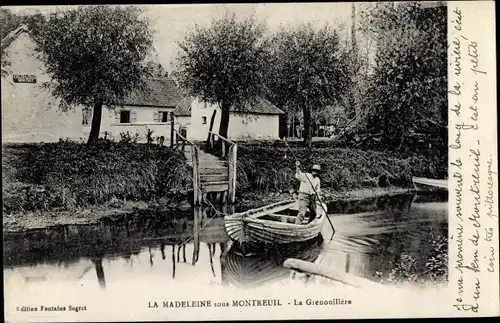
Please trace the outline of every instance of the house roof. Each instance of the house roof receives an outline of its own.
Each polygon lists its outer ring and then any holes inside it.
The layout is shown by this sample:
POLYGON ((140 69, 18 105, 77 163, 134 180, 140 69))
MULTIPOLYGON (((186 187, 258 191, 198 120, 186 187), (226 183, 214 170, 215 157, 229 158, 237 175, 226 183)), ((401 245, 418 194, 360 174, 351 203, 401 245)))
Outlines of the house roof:
POLYGON ((266 99, 259 98, 255 102, 251 103, 247 103, 244 105, 233 105, 230 109, 231 112, 247 113, 258 114, 268 114, 273 115, 280 114, 284 114, 284 112, 278 108, 266 99))
MULTIPOLYGON (((244 106, 233 105, 230 109, 230 112, 236 113, 263 114, 275 115, 279 114, 283 114, 284 112, 265 99, 257 99, 257 101, 253 103, 248 103, 244 106)), ((174 116, 191 116, 191 103, 195 98, 188 96, 179 103, 174 111, 174 116)))
POLYGON ((24 23, 17 28, 8 33, 1 41, 1 48, 4 49, 9 46, 12 42, 14 40, 22 33, 24 32, 28 32, 29 30, 28 28, 24 23))
POLYGON ((186 97, 172 79, 164 78, 153 78, 146 80, 145 91, 135 91, 124 100, 123 105, 129 105, 144 106, 175 107, 186 97))
POLYGON ((177 116, 191 116, 191 103, 193 102, 194 98, 190 96, 186 96, 183 100, 181 100, 174 111, 174 115, 177 116))

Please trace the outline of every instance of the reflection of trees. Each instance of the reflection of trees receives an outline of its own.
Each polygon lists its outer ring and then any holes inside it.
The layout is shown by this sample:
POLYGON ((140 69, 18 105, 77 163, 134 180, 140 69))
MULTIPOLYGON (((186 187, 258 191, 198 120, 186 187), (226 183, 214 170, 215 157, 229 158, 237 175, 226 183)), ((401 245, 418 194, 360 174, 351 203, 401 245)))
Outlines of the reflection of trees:
POLYGON ((216 244, 209 244, 207 243, 208 248, 209 252, 209 260, 211 268, 212 273, 214 277, 216 276, 215 273, 213 261, 213 256, 215 252, 215 250, 216 244))
MULTIPOLYGON (((7 268, 11 266, 44 263, 67 266, 83 258, 92 259, 100 285, 104 288, 106 286, 102 261, 107 255, 118 255, 132 267, 133 261, 132 255, 138 255, 144 251, 149 253, 149 264, 153 267, 155 250, 158 246, 163 260, 167 259, 165 248, 172 245, 172 262, 186 262, 186 243, 194 245, 192 264, 198 263, 201 242, 207 243, 209 247, 210 265, 214 274, 215 270, 214 259, 216 255, 216 244, 219 243, 222 255, 226 249, 225 244, 228 240, 220 216, 214 219, 215 213, 212 209, 199 207, 188 213, 183 212, 146 214, 140 211, 135 214, 103 219, 101 224, 81 226, 75 225, 39 230, 34 230, 20 234, 6 233, 4 237, 4 266, 7 268), (175 261, 175 251, 177 255, 175 261)), ((177 269, 173 263, 173 278, 177 269)))
POLYGON ((178 247, 177 254, 177 262, 181 261, 180 260, 180 252, 182 248, 183 258, 183 262, 186 262, 186 246, 187 245, 183 244, 181 249, 181 246, 178 247))
POLYGON ((154 254, 153 255, 151 244, 148 249, 149 253, 149 259, 150 265, 152 268, 153 264, 153 260, 154 254))
POLYGON ((166 243, 162 242, 160 244, 160 249, 163 261, 164 260, 166 259, 165 250, 165 244, 166 243))
POLYGON ((96 258, 91 261, 95 264, 95 267, 98 281, 101 288, 101 289, 105 289, 106 287, 105 277, 103 268, 102 263, 103 258, 96 258))
POLYGON ((172 264, 173 267, 172 272, 172 278, 175 279, 175 271, 176 267, 175 254, 175 245, 172 245, 172 254, 171 252, 172 264))

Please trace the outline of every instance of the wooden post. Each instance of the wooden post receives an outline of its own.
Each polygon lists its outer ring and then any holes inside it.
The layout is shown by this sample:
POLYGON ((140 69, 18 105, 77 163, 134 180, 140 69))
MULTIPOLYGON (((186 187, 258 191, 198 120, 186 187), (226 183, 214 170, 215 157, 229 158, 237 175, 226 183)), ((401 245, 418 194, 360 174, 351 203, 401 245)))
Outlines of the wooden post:
POLYGON ((170 133, 170 147, 172 148, 174 144, 174 116, 172 112, 170 115, 171 126, 170 133))
POLYGON ((200 185, 199 166, 199 158, 197 148, 193 145, 192 152, 192 156, 193 178, 193 203, 194 205, 198 205, 200 200, 199 196, 201 193, 199 183, 200 185))
POLYGON ((232 180, 234 172, 233 171, 233 165, 232 160, 234 153, 234 145, 233 145, 229 147, 228 158, 227 157, 228 163, 228 195, 231 202, 232 202, 231 197, 232 197, 232 193, 234 189, 233 184, 233 180, 232 180))
POLYGON ((236 181, 237 153, 237 145, 235 144, 229 148, 228 161, 228 170, 229 188, 228 193, 231 204, 235 202, 236 181))

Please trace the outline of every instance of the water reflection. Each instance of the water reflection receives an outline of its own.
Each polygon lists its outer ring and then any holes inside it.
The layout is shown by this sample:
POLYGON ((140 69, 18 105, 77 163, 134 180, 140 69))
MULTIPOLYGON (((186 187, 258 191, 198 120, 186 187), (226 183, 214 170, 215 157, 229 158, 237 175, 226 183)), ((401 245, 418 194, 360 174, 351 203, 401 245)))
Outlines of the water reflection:
POLYGON ((103 267, 102 264, 102 258, 97 258, 99 259, 93 259, 93 264, 94 262, 95 266, 97 277, 99 284, 99 285, 103 290, 106 286, 106 285, 103 267))
POLYGON ((311 242, 284 246, 269 247, 260 254, 253 256, 243 256, 236 246, 232 245, 221 261, 221 272, 224 283, 244 288, 251 287, 257 287, 264 284, 281 280, 289 277, 290 270, 282 266, 284 261, 289 258, 295 258, 313 262, 318 258, 323 244, 323 239, 321 236, 311 242))
MULTIPOLYGON (((435 241, 447 236, 447 202, 433 202, 428 195, 424 201, 410 194, 388 198, 373 199, 356 202, 339 201, 330 205, 331 219, 336 229, 336 234, 331 242, 318 240, 288 248, 269 248, 262 254, 255 257, 242 257, 231 243, 225 231, 223 218, 210 208, 198 208, 191 212, 162 212, 153 214, 144 212, 106 220, 98 225, 78 226, 69 226, 40 230, 32 230, 21 233, 5 233, 4 238, 4 274, 9 279, 19 278, 27 284, 56 281, 69 277, 68 284, 91 281, 102 290, 107 290, 122 281, 141 280, 150 282, 153 289, 155 279, 170 280, 169 284, 196 283, 201 285, 216 284, 246 288, 283 280, 290 278, 290 270, 283 268, 282 264, 286 258, 297 258, 314 262, 378 281, 391 278, 395 272, 408 263, 413 266, 416 278, 428 269, 425 264, 433 257, 437 258, 435 241)), ((331 234, 329 225, 323 227, 323 235, 328 238, 331 234)), ((224 212, 234 211, 226 207, 224 212)))

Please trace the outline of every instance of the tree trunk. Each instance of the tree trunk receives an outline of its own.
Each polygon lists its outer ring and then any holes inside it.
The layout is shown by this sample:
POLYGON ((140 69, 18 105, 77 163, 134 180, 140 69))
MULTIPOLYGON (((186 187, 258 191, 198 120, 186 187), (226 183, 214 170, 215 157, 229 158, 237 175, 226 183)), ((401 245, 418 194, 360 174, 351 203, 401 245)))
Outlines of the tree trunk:
MULTIPOLYGON (((209 130, 211 132, 213 131, 213 127, 216 115, 217 110, 214 110, 210 121, 209 130)), ((210 141, 212 134, 208 133, 207 137, 207 141, 206 144, 208 148, 210 144, 210 141)))
POLYGON ((311 112, 310 107, 304 105, 303 110, 303 117, 304 131, 303 129, 304 144, 306 147, 311 148, 312 146, 312 134, 311 130, 312 126, 311 112))
POLYGON ((97 141, 99 136, 101 123, 102 115, 102 105, 103 105, 101 100, 96 100, 94 104, 93 111, 93 115, 91 129, 87 144, 90 145, 95 144, 97 141))
POLYGON ((225 138, 228 138, 228 128, 230 116, 230 112, 229 111, 231 104, 226 103, 228 102, 223 102, 221 105, 221 117, 219 131, 219 135, 225 138))

